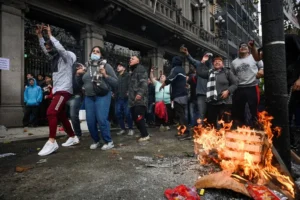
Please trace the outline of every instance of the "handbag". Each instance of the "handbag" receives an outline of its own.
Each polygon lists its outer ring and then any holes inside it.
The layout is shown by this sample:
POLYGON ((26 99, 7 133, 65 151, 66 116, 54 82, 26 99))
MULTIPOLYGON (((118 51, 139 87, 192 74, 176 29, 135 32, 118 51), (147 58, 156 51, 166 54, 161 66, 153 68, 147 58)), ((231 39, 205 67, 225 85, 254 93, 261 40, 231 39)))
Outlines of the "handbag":
POLYGON ((107 84, 105 80, 102 75, 103 74, 96 73, 100 71, 100 67, 105 67, 105 64, 100 63, 100 66, 97 66, 97 70, 94 74, 94 75, 92 74, 91 65, 89 69, 91 80, 92 78, 92 83, 94 91, 96 94, 96 96, 103 96, 107 95, 110 90, 110 89, 107 84))

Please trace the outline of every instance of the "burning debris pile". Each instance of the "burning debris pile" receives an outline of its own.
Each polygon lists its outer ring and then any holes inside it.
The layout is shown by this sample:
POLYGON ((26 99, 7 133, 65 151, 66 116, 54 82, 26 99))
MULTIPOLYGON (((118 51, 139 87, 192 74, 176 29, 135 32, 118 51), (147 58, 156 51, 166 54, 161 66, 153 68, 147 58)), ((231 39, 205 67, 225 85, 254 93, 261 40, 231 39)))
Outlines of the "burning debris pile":
POLYGON ((265 112, 259 113, 259 121, 262 131, 252 130, 248 127, 240 127, 235 130, 231 130, 232 123, 227 124, 222 121, 219 122, 224 126, 219 131, 213 127, 199 125, 194 131, 195 152, 201 164, 216 163, 223 171, 205 176, 199 179, 195 185, 198 188, 218 188, 229 189, 249 196, 253 195, 251 191, 264 191, 265 195, 268 195, 268 192, 273 193, 268 188, 282 193, 290 199, 295 199, 295 186, 293 180, 289 175, 285 175, 282 171, 282 167, 275 167, 273 160, 273 150, 275 150, 272 144, 273 132, 279 136, 280 132, 279 128, 272 129, 271 120, 274 118, 270 116, 265 112), (259 190, 256 186, 260 186, 259 190))

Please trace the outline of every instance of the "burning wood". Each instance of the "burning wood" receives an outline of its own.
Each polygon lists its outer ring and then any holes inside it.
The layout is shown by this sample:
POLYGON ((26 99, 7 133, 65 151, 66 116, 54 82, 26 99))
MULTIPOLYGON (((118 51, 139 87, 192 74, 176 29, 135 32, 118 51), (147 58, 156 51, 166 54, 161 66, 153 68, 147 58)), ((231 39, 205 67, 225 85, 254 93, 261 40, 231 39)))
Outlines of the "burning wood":
MULTIPOLYGON (((230 130, 231 124, 223 124, 224 128, 218 131, 212 127, 206 128, 201 125, 194 129, 195 152, 202 164, 212 162, 218 164, 225 172, 209 175, 197 180, 196 187, 210 187, 231 189, 249 196, 246 191, 246 188, 234 182, 230 178, 230 174, 233 173, 237 174, 256 185, 264 185, 268 186, 273 185, 281 185, 277 189, 284 193, 291 198, 295 198, 295 186, 290 176, 284 174, 272 165, 273 154, 272 149, 274 149, 272 143, 273 133, 271 121, 273 118, 265 112, 259 113, 259 121, 263 127, 263 131, 252 130, 248 127, 243 127, 236 130, 230 130), (214 185, 211 181, 215 181, 214 185)), ((278 127, 275 131, 281 131, 278 127)))

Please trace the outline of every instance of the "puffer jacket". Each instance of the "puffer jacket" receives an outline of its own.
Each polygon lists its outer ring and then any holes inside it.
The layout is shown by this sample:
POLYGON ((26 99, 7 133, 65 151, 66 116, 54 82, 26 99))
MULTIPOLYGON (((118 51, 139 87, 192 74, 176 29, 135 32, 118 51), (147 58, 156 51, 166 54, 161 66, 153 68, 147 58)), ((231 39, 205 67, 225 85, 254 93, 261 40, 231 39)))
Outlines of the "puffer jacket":
POLYGON ((129 107, 138 106, 143 106, 147 107, 148 105, 148 74, 145 68, 141 64, 137 64, 137 65, 131 67, 132 72, 129 79, 129 97, 128 101, 129 103, 129 107), (137 100, 135 99, 137 95, 139 95, 143 98, 141 100, 137 100))
POLYGON ((29 79, 28 82, 28 84, 30 80, 34 80, 34 85, 32 86, 28 85, 25 90, 24 93, 24 101, 27 107, 28 106, 38 106, 42 101, 43 97, 43 93, 41 87, 37 85, 37 84, 36 80, 32 78, 33 79, 29 79))

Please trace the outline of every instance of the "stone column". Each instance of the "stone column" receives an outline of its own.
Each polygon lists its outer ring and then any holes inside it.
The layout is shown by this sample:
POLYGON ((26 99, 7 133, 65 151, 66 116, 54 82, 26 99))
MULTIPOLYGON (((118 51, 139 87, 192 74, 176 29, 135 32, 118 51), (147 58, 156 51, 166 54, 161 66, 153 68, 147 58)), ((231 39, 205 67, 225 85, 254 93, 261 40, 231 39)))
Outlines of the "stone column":
POLYGON ((154 76, 158 78, 158 77, 160 73, 160 70, 163 74, 164 73, 163 69, 164 63, 164 56, 165 52, 163 50, 159 49, 153 49, 148 52, 148 56, 151 60, 152 65, 158 69, 154 71, 154 76))
POLYGON ((7 127, 11 127, 22 126, 23 110, 22 106, 23 104, 24 80, 24 15, 22 9, 26 9, 25 5, 13 4, 17 7, 13 7, 9 5, 2 4, 0 12, 0 57, 7 58, 10 60, 10 70, 0 70, 0 125, 3 125, 7 127))
POLYGON ((106 31, 100 27, 87 25, 86 27, 82 28, 81 33, 81 40, 83 40, 85 55, 85 60, 87 60, 89 59, 89 55, 92 48, 92 47, 97 46, 104 47, 104 38, 106 35, 106 31))

